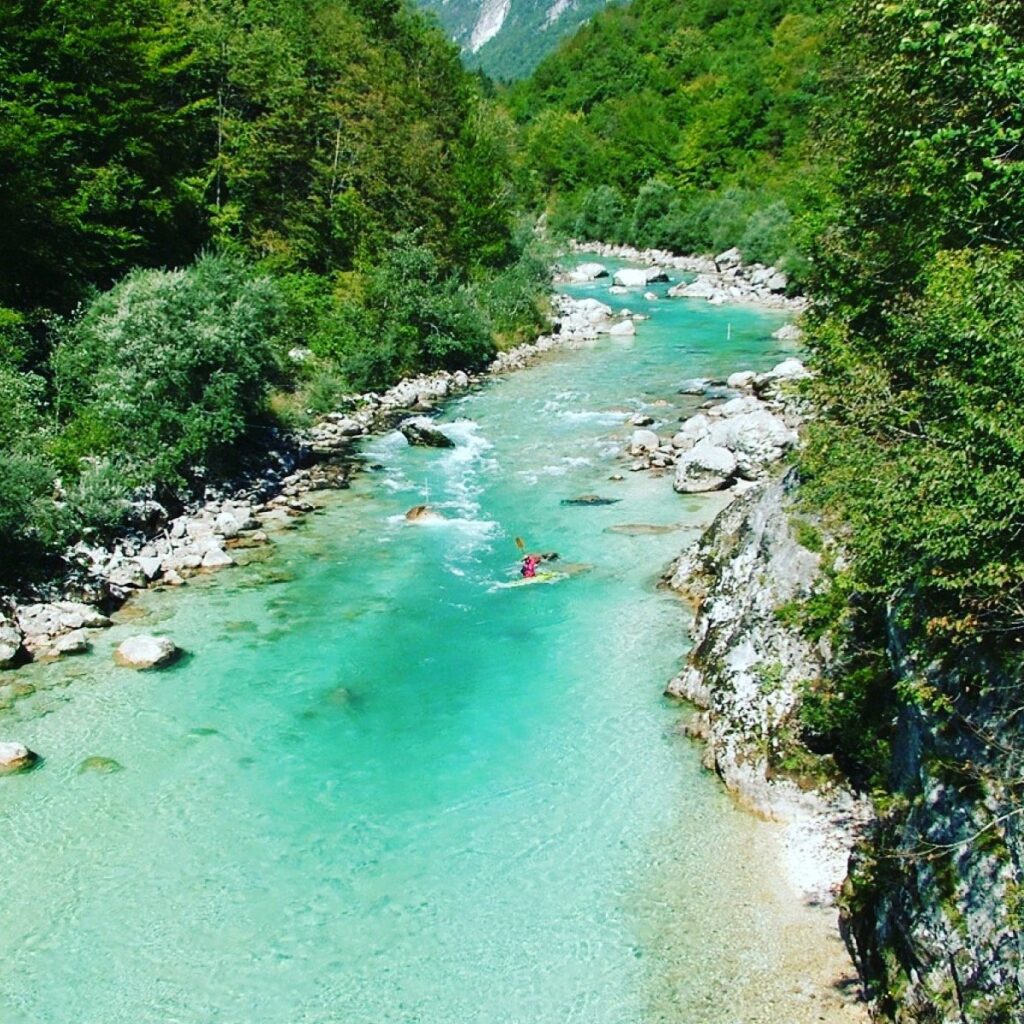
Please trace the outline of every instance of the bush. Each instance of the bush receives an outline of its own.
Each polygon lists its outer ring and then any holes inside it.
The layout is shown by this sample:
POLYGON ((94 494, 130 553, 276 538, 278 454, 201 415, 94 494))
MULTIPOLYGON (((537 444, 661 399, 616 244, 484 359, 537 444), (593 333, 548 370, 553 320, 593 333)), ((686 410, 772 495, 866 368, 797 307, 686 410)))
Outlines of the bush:
POLYGON ((0 581, 8 584, 31 573, 53 536, 52 501, 54 478, 52 470, 38 456, 8 451, 0 451, 0 545, 4 553, 0 561, 0 581))
POLYGON ((779 201, 756 211, 751 215, 739 240, 738 245, 746 262, 758 262, 769 265, 779 265, 793 246, 793 218, 785 202, 779 201))
POLYGON ((409 236, 401 236, 379 265, 364 271, 358 289, 344 299, 337 300, 331 317, 311 343, 315 353, 332 360, 353 389, 384 388, 404 376, 432 369, 455 369, 480 365, 493 354, 493 345, 484 315, 477 306, 471 289, 452 277, 442 278, 436 255, 409 236))
POLYGON ((650 180, 641 186, 635 199, 630 227, 631 243, 643 248, 665 245, 665 223, 677 195, 676 191, 667 183, 657 180, 650 180))
POLYGON ((64 444, 70 457, 123 452, 132 467, 132 484, 153 482, 177 486, 198 475, 227 455, 231 445, 261 412, 275 362, 271 347, 280 323, 281 301, 271 280, 255 276, 241 261, 221 256, 204 256, 186 271, 136 271, 94 301, 78 321, 67 327, 54 354, 55 394, 59 413, 66 423, 64 444))
POLYGON ((603 185, 587 192, 582 201, 581 208, 574 227, 574 233, 577 238, 587 241, 600 241, 614 243, 624 241, 627 224, 622 196, 617 189, 611 186, 603 185))
POLYGON ((499 344, 514 344, 531 339, 544 327, 543 304, 547 299, 551 283, 551 256, 533 236, 532 232, 522 234, 515 240, 519 251, 518 259, 505 269, 492 275, 478 286, 479 300, 486 313, 499 344))

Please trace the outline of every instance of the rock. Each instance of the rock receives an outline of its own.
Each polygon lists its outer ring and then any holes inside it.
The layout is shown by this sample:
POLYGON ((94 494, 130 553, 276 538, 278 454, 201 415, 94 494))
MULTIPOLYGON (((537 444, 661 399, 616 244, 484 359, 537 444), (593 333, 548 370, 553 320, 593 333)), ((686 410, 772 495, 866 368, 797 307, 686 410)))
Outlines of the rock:
POLYGON ((574 282, 585 283, 609 276, 607 269, 603 264, 595 262, 581 263, 569 273, 569 279, 574 282))
POLYGON ((47 653, 53 656, 75 655, 87 652, 91 646, 88 636, 82 628, 65 634, 57 639, 49 648, 47 653))
POLYGON ((772 293, 781 293, 785 292, 788 286, 788 278, 782 271, 776 271, 768 279, 765 283, 765 287, 772 293))
POLYGON ((742 263, 742 254, 738 248, 734 247, 721 253, 713 259, 719 270, 737 267, 742 263))
POLYGON ((570 499, 562 499, 560 503, 563 506, 600 506, 618 503, 622 499, 611 499, 592 494, 588 494, 570 499))
POLYGON ((432 509, 426 505, 417 505, 412 507, 406 512, 405 517, 406 521, 413 523, 435 523, 444 521, 444 516, 432 509))
POLYGON ((658 435, 653 431, 645 429, 639 429, 634 431, 631 437, 628 451, 632 455, 640 455, 646 452, 652 452, 658 449, 660 442, 658 435))
POLYGON ((708 388, 712 385, 712 381, 707 378, 692 378, 683 381, 678 389, 678 393, 682 395, 703 395, 708 388))
POLYGON ((651 302, 658 301, 659 298, 658 295, 652 292, 648 291, 643 296, 645 300, 651 302))
POLYGON ((577 306, 579 312, 586 321, 591 324, 596 324, 606 320, 612 316, 612 308, 596 299, 592 298, 587 298, 578 301, 577 306))
POLYGON ((0 669, 11 667, 17 659, 21 650, 22 640, 22 633, 11 623, 5 619, 0 619, 0 669))
POLYGON ((679 284, 668 291, 669 297, 695 298, 710 300, 719 295, 719 287, 707 277, 701 276, 689 284, 679 284))
POLYGON ((629 422, 631 425, 639 427, 644 427, 652 425, 655 421, 653 417, 643 413, 637 413, 630 417, 629 422))
POLYGON ((146 579, 151 581, 158 577, 162 570, 162 559, 158 557, 139 557, 136 560, 146 579))
POLYGON ((678 493, 696 493, 719 490, 729 485, 737 470, 737 461, 735 455, 729 449, 712 444, 707 441, 702 441, 693 448, 679 456, 676 465, 674 488, 678 493))
POLYGON ((399 429, 410 445, 440 448, 454 448, 455 444, 447 435, 432 426, 429 420, 422 418, 414 418, 405 421, 399 425, 399 429))
POLYGON ((146 577, 140 565, 134 561, 129 561, 123 563, 108 573, 108 582, 115 587, 125 589, 139 589, 144 587, 146 583, 146 577))
POLYGON ((613 278, 614 284, 620 287, 627 288, 642 287, 646 286, 647 282, 646 272, 642 269, 636 268, 621 268, 615 272, 613 278))
POLYGON ((11 774, 26 770, 34 765, 38 759, 38 755, 19 742, 5 741, 0 743, 0 774, 11 774))
POLYGON ((729 418, 763 410, 764 404, 752 396, 739 396, 714 407, 709 411, 709 415, 721 418, 729 418))
POLYGON ((223 568, 234 564, 233 560, 229 554, 219 547, 209 547, 202 556, 201 563, 201 567, 209 569, 214 568, 223 568))
POLYGON ((762 376, 776 381, 804 379, 811 375, 800 359, 794 358, 789 358, 778 364, 762 376))
POLYGON ((288 357, 293 363, 301 364, 306 362, 313 358, 313 351, 307 347, 297 346, 288 351, 288 357))
POLYGON ((223 511, 216 516, 214 523, 214 530, 222 536, 227 539, 235 537, 239 533, 241 526, 235 515, 228 511, 223 511))
POLYGON ((464 388, 468 387, 470 383, 470 379, 464 371, 458 370, 453 374, 452 381, 454 385, 459 388, 464 388))
POLYGON ((710 422, 705 414, 697 414, 685 421, 678 432, 673 436, 671 443, 673 448, 681 450, 690 450, 710 435, 710 422))
POLYGON ((773 338, 784 341, 799 341, 804 337, 804 332, 796 324, 787 324, 772 333, 773 338))
POLYGON ((78 765, 77 774, 113 774, 123 770, 123 766, 117 761, 112 758, 94 755, 87 757, 78 765))
POLYGON ((751 387, 757 375, 754 371, 741 371, 729 375, 726 382, 729 387, 739 390, 743 390, 751 387))
POLYGON ((635 326, 633 320, 626 319, 611 326, 608 332, 610 336, 631 336, 635 335, 635 326))
POLYGON ((114 653, 114 660, 119 666, 142 670, 167 666, 181 654, 179 649, 170 638, 141 634, 129 638, 122 642, 114 653))
POLYGON ((30 640, 37 637, 45 637, 59 633, 63 629, 60 609, 51 604, 32 604, 18 607, 16 612, 18 624, 25 638, 30 640))

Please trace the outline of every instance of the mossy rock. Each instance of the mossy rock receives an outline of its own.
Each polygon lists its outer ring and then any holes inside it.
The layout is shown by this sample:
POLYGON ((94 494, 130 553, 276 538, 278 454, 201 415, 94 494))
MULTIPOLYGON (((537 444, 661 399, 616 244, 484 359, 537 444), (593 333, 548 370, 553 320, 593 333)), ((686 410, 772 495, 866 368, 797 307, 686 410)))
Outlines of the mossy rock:
POLYGON ((112 758, 101 756, 88 756, 79 765, 77 770, 78 774, 113 774, 124 770, 123 766, 119 762, 112 758))

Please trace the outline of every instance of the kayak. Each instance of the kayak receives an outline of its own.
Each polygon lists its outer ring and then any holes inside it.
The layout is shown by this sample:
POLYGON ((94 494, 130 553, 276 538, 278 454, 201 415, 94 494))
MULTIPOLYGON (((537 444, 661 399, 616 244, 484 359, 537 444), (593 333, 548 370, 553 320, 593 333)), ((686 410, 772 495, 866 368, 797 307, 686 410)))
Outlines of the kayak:
POLYGON ((513 588, 534 584, 545 583, 553 583, 566 578, 570 574, 562 572, 539 571, 533 577, 523 577, 513 580, 495 584, 496 588, 504 589, 513 588))

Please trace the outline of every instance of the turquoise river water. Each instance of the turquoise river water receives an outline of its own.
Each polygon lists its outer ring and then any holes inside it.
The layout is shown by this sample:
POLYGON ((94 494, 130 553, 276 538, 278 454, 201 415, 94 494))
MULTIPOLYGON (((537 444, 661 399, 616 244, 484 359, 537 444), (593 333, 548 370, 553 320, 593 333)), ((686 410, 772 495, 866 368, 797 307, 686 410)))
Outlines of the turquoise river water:
MULTIPOLYGON (((646 302, 635 293, 610 300, 651 314, 632 340, 603 339, 582 351, 562 352, 449 403, 442 418, 458 446, 448 451, 410 449, 397 433, 364 442, 368 470, 251 564, 136 599, 80 660, 0 675, 0 696, 27 682, 37 687, 2 713, 0 731, 45 755, 37 771, 0 780, 5 857, 0 879, 0 1023, 5 1024, 515 1024, 703 1024, 814 1019, 822 919, 796 906, 777 876, 775 828, 738 811, 677 729, 679 711, 659 696, 684 654, 687 610, 655 584, 662 568, 711 518, 721 498, 674 495, 669 478, 629 473, 620 455, 632 411, 646 410, 668 427, 697 404, 675 393, 682 378, 766 367, 787 354, 770 337, 781 316, 683 301, 646 302), (189 655, 169 671, 139 674, 113 667, 111 649, 140 629, 170 635, 189 655), (506 589, 517 568, 516 538, 591 568, 552 585, 506 589), (446 515, 443 525, 407 525, 404 510, 426 500, 446 515), (88 756, 116 758, 124 770, 109 774, 78 770, 88 756), (584 492, 618 499, 602 508, 561 505, 584 492), (635 523, 671 527, 660 533, 616 530, 635 523)), ((574 291, 607 296, 607 281, 574 291)))

